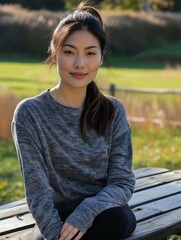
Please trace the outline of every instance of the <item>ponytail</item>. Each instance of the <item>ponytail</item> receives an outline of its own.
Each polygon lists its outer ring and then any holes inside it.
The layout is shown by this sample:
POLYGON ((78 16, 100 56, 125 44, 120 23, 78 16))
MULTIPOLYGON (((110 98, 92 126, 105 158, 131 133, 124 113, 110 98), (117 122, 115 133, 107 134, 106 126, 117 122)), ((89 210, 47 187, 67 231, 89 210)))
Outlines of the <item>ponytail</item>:
POLYGON ((82 135, 85 141, 88 142, 87 134, 86 134, 90 128, 92 128, 96 131, 99 136, 105 136, 109 121, 112 119, 114 112, 114 107, 110 100, 101 93, 96 84, 93 80, 87 87, 87 92, 80 121, 80 126, 82 135))

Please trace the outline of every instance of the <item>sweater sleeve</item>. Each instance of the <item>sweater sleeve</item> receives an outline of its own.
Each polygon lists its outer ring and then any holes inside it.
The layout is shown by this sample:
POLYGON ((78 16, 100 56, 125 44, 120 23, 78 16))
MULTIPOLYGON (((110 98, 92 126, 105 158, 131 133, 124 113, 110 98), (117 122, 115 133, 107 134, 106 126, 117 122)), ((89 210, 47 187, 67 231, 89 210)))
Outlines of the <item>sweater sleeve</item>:
POLYGON ((25 185, 26 195, 28 205, 31 212, 41 232, 45 239, 50 240, 54 240, 59 239, 60 232, 62 223, 57 211, 54 207, 53 202, 53 192, 51 187, 48 182, 48 173, 45 162, 43 154, 39 146, 31 134, 25 128, 18 124, 14 121, 12 124, 12 132, 13 138, 16 148, 25 185))
POLYGON ((66 221, 76 227, 80 230, 85 233, 91 226, 96 216, 103 211, 110 208, 119 206, 123 206, 127 204, 133 193, 134 189, 135 181, 135 177, 132 170, 132 152, 131 131, 127 121, 126 115, 123 107, 120 102, 118 108, 115 113, 111 147, 107 172, 107 185, 99 192, 95 196, 84 199, 81 203, 69 217, 68 217, 66 221))

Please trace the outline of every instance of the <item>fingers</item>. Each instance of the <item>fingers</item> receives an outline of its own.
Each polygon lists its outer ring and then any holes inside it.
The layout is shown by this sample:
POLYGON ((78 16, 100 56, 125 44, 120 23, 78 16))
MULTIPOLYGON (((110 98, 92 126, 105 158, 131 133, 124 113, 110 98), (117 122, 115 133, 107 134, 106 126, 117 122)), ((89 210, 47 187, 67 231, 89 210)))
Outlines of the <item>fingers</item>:
POLYGON ((65 222, 62 227, 61 232, 61 236, 67 228, 68 226, 69 228, 69 224, 71 226, 69 223, 65 222))
POLYGON ((74 240, 78 240, 82 238, 81 237, 85 234, 83 232, 79 232, 79 233, 76 237, 75 239, 74 237, 74 240))
POLYGON ((75 227, 68 223, 65 223, 63 226, 61 231, 59 240, 70 240, 76 235, 78 235, 74 238, 77 240, 78 240, 83 236, 83 232, 79 232, 79 229, 75 228, 75 227))

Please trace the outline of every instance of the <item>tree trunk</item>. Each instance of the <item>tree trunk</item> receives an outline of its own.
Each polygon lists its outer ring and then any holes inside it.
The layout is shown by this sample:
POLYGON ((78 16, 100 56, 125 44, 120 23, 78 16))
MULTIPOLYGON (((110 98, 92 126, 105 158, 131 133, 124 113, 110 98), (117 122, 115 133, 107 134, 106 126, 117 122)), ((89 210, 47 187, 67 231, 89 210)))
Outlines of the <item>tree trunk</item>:
POLYGON ((151 10, 150 5, 150 1, 148 0, 143 0, 144 9, 147 13, 148 12, 151 10))

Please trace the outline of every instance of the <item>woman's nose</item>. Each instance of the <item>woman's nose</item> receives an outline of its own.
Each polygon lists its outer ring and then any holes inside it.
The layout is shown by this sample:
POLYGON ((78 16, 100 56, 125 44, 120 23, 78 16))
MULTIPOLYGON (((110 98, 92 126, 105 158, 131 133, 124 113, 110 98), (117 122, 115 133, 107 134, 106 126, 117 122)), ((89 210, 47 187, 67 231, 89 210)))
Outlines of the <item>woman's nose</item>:
POLYGON ((75 68, 84 68, 85 66, 85 60, 83 56, 81 55, 77 55, 75 59, 75 63, 74 64, 75 68))

